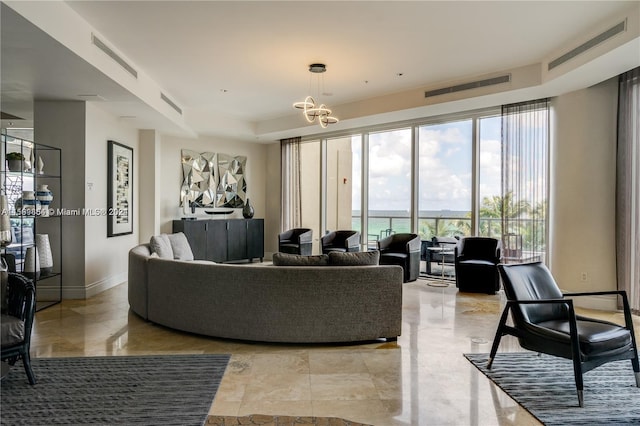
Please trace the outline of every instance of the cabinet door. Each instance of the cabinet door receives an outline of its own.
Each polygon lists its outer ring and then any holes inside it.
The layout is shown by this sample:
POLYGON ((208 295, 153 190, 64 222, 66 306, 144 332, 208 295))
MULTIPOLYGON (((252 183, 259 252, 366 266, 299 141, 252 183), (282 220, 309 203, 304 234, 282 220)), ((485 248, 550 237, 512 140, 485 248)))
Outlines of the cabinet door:
POLYGON ((264 257, 264 223, 263 219, 252 219, 247 221, 248 228, 247 229, 247 257, 251 260, 254 258, 260 258, 261 262, 264 257))
POLYGON ((216 262, 224 262, 228 260, 227 247, 227 220, 208 220, 207 223, 206 243, 207 249, 207 255, 206 259, 216 262))
POLYGON ((202 260, 207 260, 207 248, 206 225, 207 221, 203 221, 195 220, 191 221, 187 220, 175 220, 173 223, 173 232, 183 232, 187 238, 195 259, 202 260))
POLYGON ((236 220, 228 220, 228 246, 227 244, 228 251, 227 256, 228 260, 239 260, 247 258, 247 221, 242 219, 238 219, 236 220))

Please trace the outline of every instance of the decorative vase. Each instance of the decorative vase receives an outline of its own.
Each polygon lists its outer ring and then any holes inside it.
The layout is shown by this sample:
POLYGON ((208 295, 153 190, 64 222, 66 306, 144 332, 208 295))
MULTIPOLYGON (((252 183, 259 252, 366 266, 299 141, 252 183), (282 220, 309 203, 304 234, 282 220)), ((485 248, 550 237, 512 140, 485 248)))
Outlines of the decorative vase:
POLYGON ((23 191, 22 196, 18 201, 17 199, 15 205, 17 210, 22 210, 21 214, 26 215, 35 215, 39 203, 37 201, 35 197, 35 191, 23 191))
POLYGON ((50 243, 49 239, 48 234, 36 234, 36 246, 39 257, 39 265, 41 274, 49 274, 53 272, 53 260, 50 243))
POLYGON ((29 278, 39 278, 40 272, 40 268, 38 252, 37 247, 28 247, 26 251, 25 258, 23 266, 23 274, 29 278))
POLYGON ((44 174, 44 162, 41 156, 38 156, 38 173, 40 174, 44 174))
POLYGON ((42 184, 38 186, 36 193, 36 200, 41 204, 40 215, 43 216, 49 216, 49 207, 53 199, 53 195, 46 184, 42 184))
POLYGON ((24 169, 24 160, 7 160, 9 171, 16 172, 22 172, 24 169))
POLYGON ((247 219, 253 218, 255 212, 253 207, 250 203, 250 201, 248 197, 242 211, 243 217, 247 219))

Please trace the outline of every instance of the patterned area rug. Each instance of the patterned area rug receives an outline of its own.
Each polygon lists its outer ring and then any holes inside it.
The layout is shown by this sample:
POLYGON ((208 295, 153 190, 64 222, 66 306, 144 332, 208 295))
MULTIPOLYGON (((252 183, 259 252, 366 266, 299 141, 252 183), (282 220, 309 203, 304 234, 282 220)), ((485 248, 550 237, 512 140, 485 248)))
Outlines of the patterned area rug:
POLYGON ((2 408, 0 419, 2 425, 45 425, 56 424, 91 425, 135 424, 154 425, 203 425, 207 420, 209 410, 229 360, 230 355, 172 355, 168 356, 126 356, 104 357, 54 358, 32 359, 37 385, 29 385, 21 363, 17 363, 3 381, 0 398, 2 408))
POLYGON ((612 362, 599 367, 584 374, 584 407, 579 407, 573 372, 572 361, 561 358, 527 352, 520 353, 497 353, 491 370, 486 369, 488 354, 464 354, 469 361, 517 402, 545 425, 617 425, 640 424, 640 388, 636 387, 630 360, 612 362))
POLYGON ((307 417, 285 416, 257 415, 250 415, 242 417, 216 416, 210 416, 206 425, 223 426, 255 425, 276 426, 371 426, 338 418, 330 417, 307 417))

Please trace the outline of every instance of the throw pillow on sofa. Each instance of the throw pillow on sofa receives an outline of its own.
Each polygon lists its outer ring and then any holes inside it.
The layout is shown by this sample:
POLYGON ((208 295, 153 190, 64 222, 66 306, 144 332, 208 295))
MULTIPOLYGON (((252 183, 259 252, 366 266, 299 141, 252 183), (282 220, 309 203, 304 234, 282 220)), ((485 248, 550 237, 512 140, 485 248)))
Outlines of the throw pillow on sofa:
POLYGON ((330 252, 328 256, 330 265, 343 266, 359 266, 378 265, 380 255, 379 251, 375 250, 374 251, 356 252, 330 252))
POLYGON ((160 258, 169 259, 173 259, 174 257, 173 250, 171 246, 171 243, 166 233, 160 235, 152 236, 150 240, 150 247, 152 253, 157 253, 160 258))
POLYGON ((326 254, 320 255, 314 255, 310 256, 291 254, 278 252, 274 254, 272 259, 275 266, 325 266, 329 264, 329 258, 326 254))
POLYGON ((194 256, 191 249, 188 241, 185 234, 181 232, 177 232, 179 233, 168 234, 168 238, 170 243, 173 254, 173 258, 177 260, 192 261, 194 260, 194 256))

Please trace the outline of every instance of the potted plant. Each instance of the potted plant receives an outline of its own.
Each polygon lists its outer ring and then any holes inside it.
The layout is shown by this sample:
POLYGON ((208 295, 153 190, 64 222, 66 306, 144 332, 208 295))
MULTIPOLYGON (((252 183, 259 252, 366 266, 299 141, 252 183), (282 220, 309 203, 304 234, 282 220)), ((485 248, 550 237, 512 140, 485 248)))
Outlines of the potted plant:
POLYGON ((6 155, 6 159, 8 163, 8 167, 10 171, 18 172, 23 171, 24 167, 24 162, 25 158, 23 154, 19 152, 11 152, 6 155))

